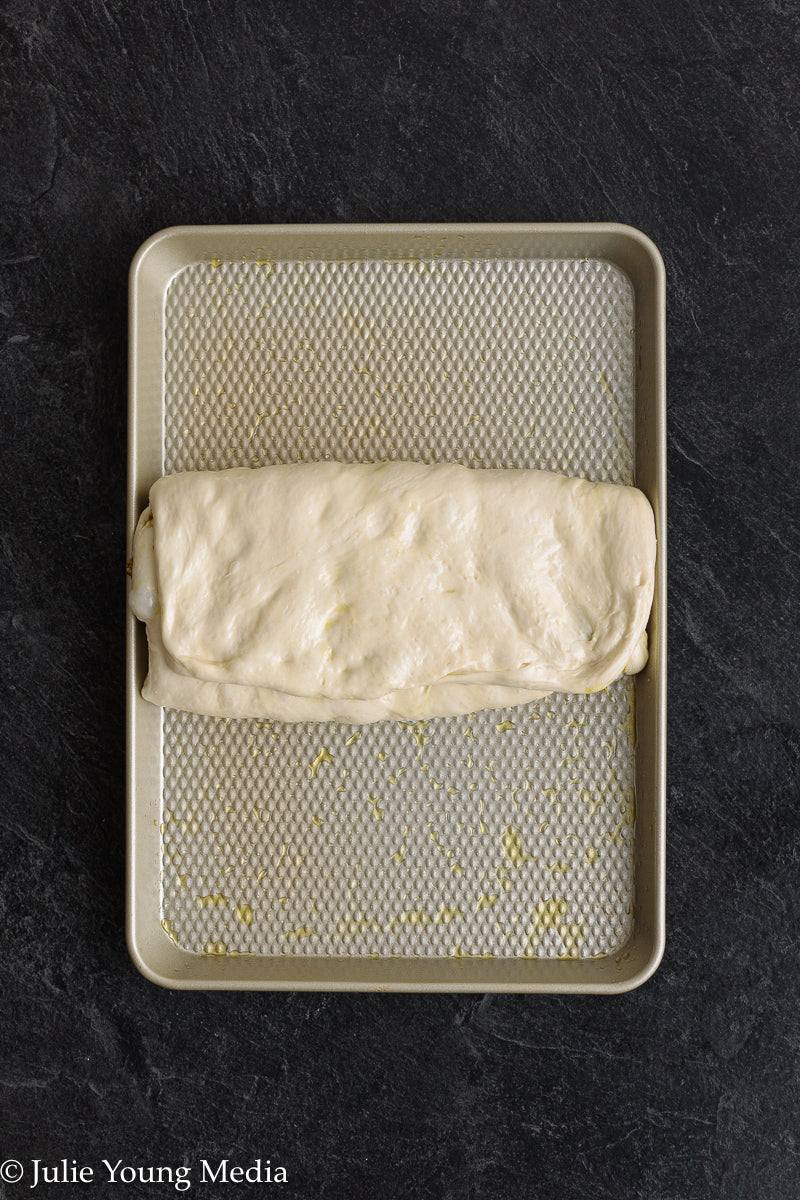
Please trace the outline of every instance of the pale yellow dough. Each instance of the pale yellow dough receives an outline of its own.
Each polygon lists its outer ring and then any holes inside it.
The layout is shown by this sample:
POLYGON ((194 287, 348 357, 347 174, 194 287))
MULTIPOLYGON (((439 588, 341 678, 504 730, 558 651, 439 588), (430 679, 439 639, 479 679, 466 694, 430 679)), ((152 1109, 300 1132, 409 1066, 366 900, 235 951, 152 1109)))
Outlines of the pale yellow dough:
POLYGON ((638 489, 524 470, 473 470, 458 466, 396 462, 371 465, 324 463, 179 474, 156 481, 134 538, 131 608, 147 625, 151 665, 142 696, 156 704, 224 717, 254 716, 290 721, 366 723, 389 718, 412 720, 522 704, 554 691, 599 691, 623 673, 641 669, 647 659, 646 626, 652 601, 656 544, 652 509, 638 489))

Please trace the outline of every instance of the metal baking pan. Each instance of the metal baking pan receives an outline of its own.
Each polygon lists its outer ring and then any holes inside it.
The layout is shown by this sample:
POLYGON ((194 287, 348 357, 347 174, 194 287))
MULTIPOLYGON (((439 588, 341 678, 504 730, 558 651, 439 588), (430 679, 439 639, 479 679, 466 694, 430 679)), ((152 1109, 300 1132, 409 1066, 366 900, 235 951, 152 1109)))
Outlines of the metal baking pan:
POLYGON ((151 981, 175 988, 355 989, 439 991, 621 992, 641 984, 659 965, 664 937, 665 715, 665 285, 662 259, 646 236, 621 224, 175 227, 158 233, 138 250, 130 275, 129 537, 154 479, 174 471, 324 459, 458 461, 474 467, 537 467, 639 485, 654 506, 659 543, 648 667, 594 696, 555 696, 524 707, 408 726, 386 722, 366 728, 216 720, 152 707, 139 696, 147 664, 144 630, 128 616, 128 941, 135 964, 151 981))

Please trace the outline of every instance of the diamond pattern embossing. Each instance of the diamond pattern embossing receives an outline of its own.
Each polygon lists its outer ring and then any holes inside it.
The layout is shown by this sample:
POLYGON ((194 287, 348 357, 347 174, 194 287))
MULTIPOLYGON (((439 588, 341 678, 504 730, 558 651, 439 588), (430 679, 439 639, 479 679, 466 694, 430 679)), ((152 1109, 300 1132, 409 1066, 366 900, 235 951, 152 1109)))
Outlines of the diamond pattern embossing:
MULTIPOLYGON (((217 720, 164 709, 161 917, 181 947, 199 954, 594 956, 616 952, 630 934, 633 909, 633 682, 625 678, 597 696, 551 696, 532 706, 408 726, 388 722, 364 728, 217 720)), ((164 472, 297 461, 456 460, 472 467, 540 467, 617 482, 632 483, 634 314, 631 284, 613 265, 598 261, 198 262, 178 273, 166 294, 164 472)))

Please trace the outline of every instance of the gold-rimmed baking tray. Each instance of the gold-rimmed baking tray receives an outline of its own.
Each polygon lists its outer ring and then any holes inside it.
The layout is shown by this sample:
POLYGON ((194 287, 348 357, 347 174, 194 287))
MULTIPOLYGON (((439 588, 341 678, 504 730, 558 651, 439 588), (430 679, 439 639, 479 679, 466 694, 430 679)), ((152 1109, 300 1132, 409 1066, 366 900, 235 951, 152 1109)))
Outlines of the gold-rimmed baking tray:
POLYGON ((533 466, 640 486, 655 508, 659 546, 648 668, 594 696, 554 696, 525 707, 410 725, 385 722, 366 728, 216 720, 149 706, 138 693, 147 667, 144 631, 128 616, 128 940, 134 962, 153 981, 170 987, 505 991, 624 991, 646 980, 660 961, 664 937, 665 655, 665 425, 664 270, 658 251, 644 235, 624 225, 179 226, 154 235, 133 259, 130 287, 129 536, 155 477, 176 471, 323 459, 459 461, 475 468, 533 466))

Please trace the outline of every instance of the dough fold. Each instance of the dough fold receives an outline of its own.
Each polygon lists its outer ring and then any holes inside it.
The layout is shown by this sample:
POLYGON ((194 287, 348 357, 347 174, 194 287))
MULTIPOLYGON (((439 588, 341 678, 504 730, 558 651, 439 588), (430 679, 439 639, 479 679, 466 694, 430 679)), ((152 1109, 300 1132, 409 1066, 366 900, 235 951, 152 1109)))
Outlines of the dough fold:
POLYGON ((322 463, 178 474, 157 480, 135 531, 130 605, 147 626, 151 668, 141 694, 153 703, 217 716, 367 723, 387 718, 413 720, 523 704, 553 691, 600 691, 626 670, 640 670, 647 658, 646 632, 654 587, 655 533, 651 506, 638 489, 527 470, 472 470, 456 465, 322 463))

